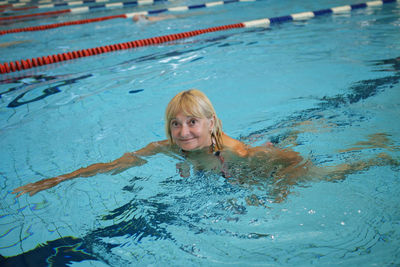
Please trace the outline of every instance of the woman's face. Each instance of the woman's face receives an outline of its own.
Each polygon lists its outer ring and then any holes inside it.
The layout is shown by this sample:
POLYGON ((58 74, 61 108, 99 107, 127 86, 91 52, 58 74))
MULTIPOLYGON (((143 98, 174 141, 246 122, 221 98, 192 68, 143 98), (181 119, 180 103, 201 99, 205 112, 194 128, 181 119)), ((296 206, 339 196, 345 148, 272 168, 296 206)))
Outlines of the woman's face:
POLYGON ((180 112, 172 119, 170 123, 171 135, 173 140, 182 150, 189 151, 200 149, 211 145, 211 131, 214 125, 214 120, 205 118, 198 118, 190 116, 187 116, 180 112))

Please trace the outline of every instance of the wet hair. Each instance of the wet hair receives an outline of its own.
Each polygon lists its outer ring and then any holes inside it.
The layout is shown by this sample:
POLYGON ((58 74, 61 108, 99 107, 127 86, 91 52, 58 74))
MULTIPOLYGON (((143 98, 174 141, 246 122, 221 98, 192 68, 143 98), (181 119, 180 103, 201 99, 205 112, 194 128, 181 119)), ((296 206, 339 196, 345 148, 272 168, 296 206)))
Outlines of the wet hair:
POLYGON ((171 120, 175 118, 178 113, 181 112, 185 115, 194 117, 199 118, 205 118, 210 119, 214 118, 214 126, 211 133, 211 139, 216 150, 221 150, 223 145, 222 142, 222 125, 221 121, 217 116, 213 106, 207 96, 202 92, 196 89, 190 89, 179 93, 170 101, 166 109, 165 116, 165 126, 166 134, 171 145, 174 143, 171 134, 171 130, 170 126, 171 120))

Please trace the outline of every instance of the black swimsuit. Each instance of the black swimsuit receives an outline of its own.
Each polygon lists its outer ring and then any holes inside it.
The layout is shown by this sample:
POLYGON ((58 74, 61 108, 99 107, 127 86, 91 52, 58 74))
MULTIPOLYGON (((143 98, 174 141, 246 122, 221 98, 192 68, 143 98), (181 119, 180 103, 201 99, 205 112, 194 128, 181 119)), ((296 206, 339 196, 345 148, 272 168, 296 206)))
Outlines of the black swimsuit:
POLYGON ((228 169, 223 156, 222 156, 220 151, 216 151, 215 153, 214 151, 214 154, 219 160, 221 164, 221 172, 223 177, 225 178, 229 178, 231 177, 227 169, 228 169))
MULTIPOLYGON (((215 156, 216 156, 221 164, 221 169, 220 167, 221 173, 221 175, 225 178, 230 178, 231 176, 228 171, 227 165, 226 165, 224 157, 222 156, 220 151, 217 151, 212 154, 215 156)), ((189 177, 190 175, 190 167, 188 164, 182 163, 177 163, 176 166, 177 170, 178 170, 181 177, 189 177)), ((184 152, 186 151, 181 151, 184 152)))

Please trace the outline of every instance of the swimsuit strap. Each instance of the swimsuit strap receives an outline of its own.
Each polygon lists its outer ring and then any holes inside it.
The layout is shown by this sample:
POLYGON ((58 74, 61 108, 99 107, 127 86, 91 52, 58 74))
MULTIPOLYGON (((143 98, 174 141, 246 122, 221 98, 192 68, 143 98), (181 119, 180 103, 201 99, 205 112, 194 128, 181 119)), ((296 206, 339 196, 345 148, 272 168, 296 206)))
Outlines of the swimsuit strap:
POLYGON ((216 151, 215 153, 214 151, 214 154, 219 160, 221 164, 221 168, 222 176, 225 178, 230 178, 231 176, 228 171, 228 169, 223 156, 222 156, 220 151, 216 151))

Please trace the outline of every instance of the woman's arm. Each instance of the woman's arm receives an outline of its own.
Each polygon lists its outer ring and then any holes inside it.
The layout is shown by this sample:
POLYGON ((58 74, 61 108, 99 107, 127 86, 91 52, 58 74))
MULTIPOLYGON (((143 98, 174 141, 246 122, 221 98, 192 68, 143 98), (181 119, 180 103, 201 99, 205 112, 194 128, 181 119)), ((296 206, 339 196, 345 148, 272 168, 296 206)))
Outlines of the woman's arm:
POLYGON ((31 196, 43 190, 53 187, 63 181, 79 177, 88 177, 93 176, 99 173, 114 172, 111 174, 116 174, 121 172, 129 168, 136 166, 140 166, 146 163, 147 161, 139 156, 150 156, 167 150, 168 142, 169 141, 165 140, 164 141, 154 142, 151 143, 145 147, 135 152, 130 153, 126 153, 121 157, 111 162, 107 163, 96 163, 91 165, 87 167, 81 168, 70 173, 51 178, 46 179, 33 183, 28 184, 17 188, 13 190, 12 194, 19 194, 15 197, 18 197, 28 192, 30 196, 31 196))

